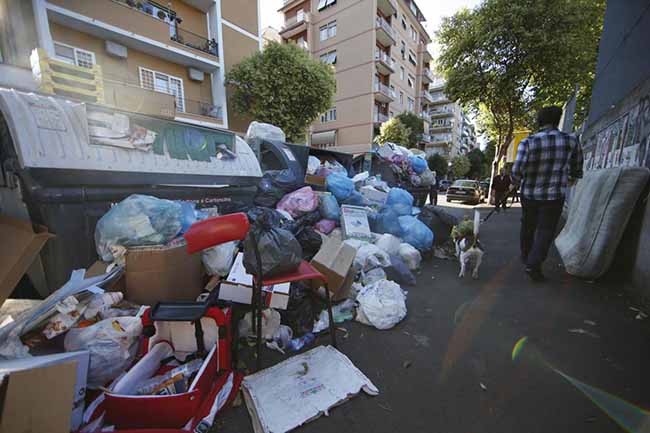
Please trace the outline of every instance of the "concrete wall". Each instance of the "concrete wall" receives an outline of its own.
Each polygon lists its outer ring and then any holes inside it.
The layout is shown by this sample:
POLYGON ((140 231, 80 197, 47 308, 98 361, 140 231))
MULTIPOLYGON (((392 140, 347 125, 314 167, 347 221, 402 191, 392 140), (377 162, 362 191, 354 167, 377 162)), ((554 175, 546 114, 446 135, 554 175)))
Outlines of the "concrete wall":
POLYGON ((258 21, 257 0, 221 0, 222 18, 257 36, 258 34, 258 21))
POLYGON ((32 2, 24 0, 0 0, 0 52, 3 62, 19 67, 31 69, 29 57, 32 50, 38 46, 38 42, 36 34, 36 28, 32 6, 32 2))

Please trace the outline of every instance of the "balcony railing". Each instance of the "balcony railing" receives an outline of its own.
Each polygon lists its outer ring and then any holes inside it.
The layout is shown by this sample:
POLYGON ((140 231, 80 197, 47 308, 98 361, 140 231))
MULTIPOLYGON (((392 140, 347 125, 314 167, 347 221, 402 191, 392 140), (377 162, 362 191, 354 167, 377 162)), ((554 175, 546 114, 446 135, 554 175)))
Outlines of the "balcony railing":
POLYGON ((391 26, 383 17, 377 15, 376 20, 376 25, 377 27, 382 29, 394 40, 395 40, 395 36, 394 31, 391 26))
POLYGON ((386 64, 391 68, 395 67, 394 66, 394 63, 392 59, 388 54, 381 50, 377 49, 375 51, 375 59, 376 61, 380 61, 386 64))
POLYGON ((421 91, 421 98, 430 103, 436 102, 434 100, 434 99, 431 94, 427 91, 423 91, 422 93, 421 91))
POLYGON ((434 76, 432 71, 430 69, 426 68, 424 68, 424 74, 432 83, 435 79, 435 76, 434 76))
POLYGON ((215 39, 208 39, 189 31, 179 27, 176 27, 176 34, 171 36, 171 40, 186 46, 218 57, 218 45, 215 39))
POLYGON ((395 97, 395 92, 388 86, 382 83, 376 82, 374 88, 375 92, 377 92, 394 99, 395 97))
POLYGON ((386 115, 382 113, 376 112, 375 112, 373 117, 374 123, 383 123, 389 120, 389 116, 386 115))
POLYGON ((447 134, 445 135, 431 135, 432 143, 440 143, 451 142, 452 138, 451 135, 447 134))
POLYGON ((223 111, 221 106, 215 105, 210 102, 192 100, 188 99, 184 99, 184 113, 207 117, 222 121, 223 117, 223 111))
POLYGON ((282 28, 282 31, 284 31, 304 22, 305 22, 305 20, 306 14, 302 13, 303 14, 298 14, 285 20, 284 24, 282 28))
POLYGON ((425 120, 428 121, 430 120, 430 116, 428 112, 426 111, 421 111, 420 113, 420 117, 425 120))
POLYGON ((431 135, 426 134, 422 134, 420 138, 422 142, 426 143, 428 144, 433 142, 431 135))

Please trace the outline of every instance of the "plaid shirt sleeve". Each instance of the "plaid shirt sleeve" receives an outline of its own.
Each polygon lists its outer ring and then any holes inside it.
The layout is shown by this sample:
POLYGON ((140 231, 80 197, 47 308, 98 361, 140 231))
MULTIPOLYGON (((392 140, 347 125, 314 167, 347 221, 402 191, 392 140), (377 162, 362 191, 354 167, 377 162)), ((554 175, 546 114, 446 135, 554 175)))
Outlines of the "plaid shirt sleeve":
POLYGON ((576 136, 575 140, 574 145, 575 146, 571 154, 570 161, 570 165, 569 176, 574 179, 581 179, 583 176, 583 169, 584 161, 582 147, 580 143, 578 138, 576 136))
POLYGON ((522 179, 524 173, 527 160, 528 144, 529 139, 524 139, 519 143, 516 159, 513 165, 512 172, 512 183, 518 187, 521 183, 522 179))

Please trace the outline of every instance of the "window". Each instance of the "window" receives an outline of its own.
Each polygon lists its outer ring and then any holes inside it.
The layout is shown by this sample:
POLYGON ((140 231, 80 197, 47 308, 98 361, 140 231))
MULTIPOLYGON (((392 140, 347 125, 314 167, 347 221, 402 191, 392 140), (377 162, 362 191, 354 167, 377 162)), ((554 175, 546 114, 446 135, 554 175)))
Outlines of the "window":
POLYGON ((414 111, 415 103, 414 99, 408 96, 407 101, 408 104, 407 109, 410 111, 414 111))
POLYGON ((390 85, 391 95, 395 95, 395 87, 394 85, 390 85))
POLYGON ((321 122, 322 123, 326 123, 334 121, 338 120, 337 119, 337 112, 336 107, 332 107, 331 109, 322 114, 320 118, 321 122))
POLYGON ((406 58, 406 45, 405 41, 401 41, 401 48, 400 53, 401 51, 402 60, 405 60, 406 58))
POLYGON ((413 41, 417 43, 418 41, 418 34, 414 27, 411 24, 410 29, 411 38, 413 39, 413 41))
POLYGON ((412 65, 416 66, 417 64, 416 58, 417 60, 417 58, 415 53, 411 50, 409 50, 409 61, 412 65))
POLYGON ((402 66, 400 66, 400 79, 403 80, 405 79, 405 68, 402 66))
POLYGON ((401 22, 401 24, 404 30, 408 29, 407 28, 406 20, 404 15, 402 15, 401 22))
POLYGON ((333 21, 329 23, 320 27, 320 40, 323 41, 335 37, 337 32, 337 25, 336 21, 333 21))
POLYGON ((140 84, 142 88, 162 93, 173 95, 176 101, 176 108, 180 113, 185 111, 184 91, 182 79, 159 72, 140 67, 139 69, 140 77, 140 84))
POLYGON ((399 96, 400 104, 403 105, 404 105, 404 93, 401 91, 400 90, 399 96))
POLYGON ((77 66, 87 68, 92 68, 95 64, 95 53, 58 42, 54 42, 55 57, 59 60, 77 66))
POLYGON ((337 53, 335 50, 327 53, 323 54, 320 56, 320 60, 324 63, 332 65, 335 65, 337 62, 337 53))
POLYGON ((414 82, 415 80, 413 76, 409 74, 407 81, 408 84, 410 88, 414 88, 414 82))
POLYGON ((336 4, 336 0, 319 0, 318 7, 317 6, 318 11, 320 11, 335 4, 336 4))

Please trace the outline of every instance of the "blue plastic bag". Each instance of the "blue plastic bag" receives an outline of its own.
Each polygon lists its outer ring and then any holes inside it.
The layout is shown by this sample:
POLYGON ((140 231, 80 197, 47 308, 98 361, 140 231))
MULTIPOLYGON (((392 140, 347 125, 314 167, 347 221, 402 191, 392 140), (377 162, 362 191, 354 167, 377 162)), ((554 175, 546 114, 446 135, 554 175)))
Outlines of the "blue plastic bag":
POLYGON ((401 237, 404 242, 411 245, 420 251, 427 251, 431 249, 433 243, 434 235, 432 231, 423 223, 415 217, 408 215, 408 216, 399 216, 399 223, 402 233, 401 237))
POLYGON ((337 222, 340 218, 340 208, 338 203, 336 199, 333 195, 322 195, 320 198, 319 210, 323 219, 336 220, 337 222))
POLYGON ((345 201, 344 199, 343 204, 355 206, 366 206, 369 204, 367 199, 359 192, 355 190, 349 195, 349 196, 345 201))
POLYGON ((180 203, 145 195, 131 195, 111 208, 98 222, 95 229, 95 240, 97 251, 102 260, 110 262, 113 258, 110 247, 118 245, 127 247, 132 246, 154 245, 167 243, 179 234, 182 228, 183 210, 180 203))
POLYGON ((411 156, 409 159, 411 163, 413 170, 416 174, 420 174, 422 173, 428 168, 427 163, 425 160, 419 157, 415 156, 411 156))
POLYGON ((414 199, 412 195, 407 191, 403 189, 399 188, 392 188, 389 192, 386 201, 386 206, 391 208, 401 216, 407 215, 411 215, 413 206, 414 199))
POLYGON ((369 222, 372 232, 382 234, 388 233, 400 237, 402 233, 399 222, 399 215, 391 207, 383 206, 378 213, 369 213, 369 222))
POLYGON ((327 187, 328 191, 332 193, 340 203, 347 199, 354 190, 354 183, 346 175, 339 173, 333 173, 327 176, 327 187))

